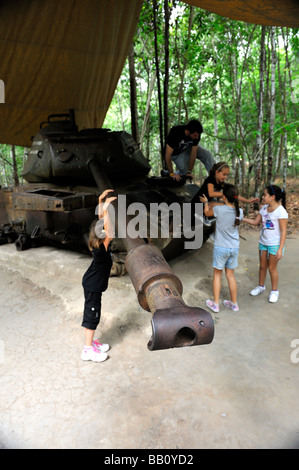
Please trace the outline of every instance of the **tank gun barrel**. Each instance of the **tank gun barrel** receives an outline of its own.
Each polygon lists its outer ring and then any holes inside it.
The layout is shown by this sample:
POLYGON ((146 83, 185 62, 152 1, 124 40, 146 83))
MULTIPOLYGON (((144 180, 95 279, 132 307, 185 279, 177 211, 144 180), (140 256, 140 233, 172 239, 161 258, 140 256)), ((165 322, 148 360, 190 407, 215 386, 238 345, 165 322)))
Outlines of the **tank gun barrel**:
POLYGON ((140 306, 153 314, 152 319, 152 336, 147 346, 149 350, 167 349, 169 348, 207 344, 212 341, 214 333, 214 326, 212 318, 210 314, 201 308, 187 306, 181 297, 183 288, 180 279, 174 274, 158 248, 152 245, 145 244, 143 245, 137 245, 128 252, 125 264, 136 292, 140 306))
POLYGON ((91 158, 87 163, 87 165, 92 174, 98 188, 101 194, 105 189, 112 189, 112 185, 109 179, 105 173, 102 169, 97 159, 91 157, 91 158))
MULTIPOLYGON (((147 345, 149 351, 177 347, 201 345, 211 343, 214 335, 214 327, 213 320, 210 314, 201 308, 187 306, 181 297, 183 288, 180 280, 172 271, 159 249, 155 246, 147 243, 139 237, 131 238, 128 234, 123 240, 127 253, 125 264, 126 268, 136 292, 139 304, 143 309, 152 313, 152 336, 147 345)), ((89 168, 100 191, 113 188, 108 178, 102 170, 96 160, 90 160, 89 168)), ((114 207, 117 212, 117 202, 114 202, 114 207)), ((119 219, 116 212, 115 220, 119 219)))

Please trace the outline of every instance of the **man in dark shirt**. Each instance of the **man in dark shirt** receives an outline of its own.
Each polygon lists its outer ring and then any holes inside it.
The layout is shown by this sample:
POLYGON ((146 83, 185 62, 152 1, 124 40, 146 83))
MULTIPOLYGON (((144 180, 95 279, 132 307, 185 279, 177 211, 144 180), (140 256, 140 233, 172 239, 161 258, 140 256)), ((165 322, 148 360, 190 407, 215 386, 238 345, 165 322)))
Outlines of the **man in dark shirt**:
POLYGON ((211 152, 199 145, 200 138, 203 131, 203 128, 200 122, 196 120, 192 120, 186 125, 173 126, 170 131, 166 141, 165 161, 171 177, 179 182, 182 174, 192 178, 191 173, 197 158, 204 164, 207 171, 209 172, 215 162, 211 152), (173 171, 173 161, 177 168, 176 172, 173 171))

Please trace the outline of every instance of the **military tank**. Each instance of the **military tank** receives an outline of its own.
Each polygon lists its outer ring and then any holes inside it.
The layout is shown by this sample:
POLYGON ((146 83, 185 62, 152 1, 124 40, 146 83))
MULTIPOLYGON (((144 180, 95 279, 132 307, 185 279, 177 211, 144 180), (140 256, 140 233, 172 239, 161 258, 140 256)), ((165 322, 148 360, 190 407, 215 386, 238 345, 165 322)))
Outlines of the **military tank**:
MULTIPOLYGON (((53 114, 43 123, 34 138, 23 171, 23 176, 27 183, 20 186, 0 189, 0 244, 14 242, 18 251, 45 245, 54 245, 88 253, 88 236, 90 224, 96 217, 95 212, 99 195, 103 190, 112 188, 118 196, 115 206, 116 216, 116 235, 111 244, 113 263, 111 275, 120 275, 128 272, 135 288, 140 306, 153 313, 152 323, 153 335, 148 344, 149 350, 210 343, 213 337, 213 323, 210 314, 199 308, 187 307, 182 298, 182 283, 172 272, 166 260, 182 254, 192 237, 196 238, 196 223, 201 216, 195 211, 198 186, 182 180, 179 184, 167 176, 161 177, 149 176, 151 167, 131 135, 125 132, 111 131, 107 129, 84 129, 79 131, 75 121, 74 111, 64 114, 53 114), (159 208, 172 208, 171 212, 166 210, 168 233, 163 233, 163 211, 156 212, 153 222, 152 207, 159 208), (145 227, 136 232, 136 227, 142 219, 134 220, 132 208, 141 214, 145 227), (184 207, 190 209, 187 234, 184 225, 184 207), (131 225, 135 226, 135 237, 125 229, 131 225), (119 201, 123 204, 120 210, 119 201)), ((199 223, 203 243, 212 229, 199 223)))
MULTIPOLYGON (((168 177, 148 177, 151 167, 131 135, 125 132, 112 132, 107 129, 89 129, 78 131, 73 111, 69 113, 49 116, 46 122, 41 123, 39 131, 34 138, 24 168, 22 176, 29 183, 16 187, 0 189, 0 243, 15 242, 16 248, 21 251, 36 246, 52 244, 80 251, 87 251, 87 237, 90 224, 95 217, 95 210, 100 192, 108 187, 114 188, 117 193, 125 196, 126 207, 136 203, 142 204, 149 213, 151 204, 175 204, 182 209, 184 203, 192 203, 198 191, 198 186, 187 182, 183 179, 179 184, 168 177)), ((169 222, 170 232, 166 238, 159 228, 156 237, 147 236, 162 252, 163 256, 168 260, 183 253, 186 240, 183 232, 173 236, 173 213, 171 213, 169 222)), ((114 263, 112 273, 121 273, 126 253, 122 240, 116 237, 112 244, 114 263)), ((203 243, 210 234, 211 229, 203 225, 203 243)), ((191 228, 195 225, 194 213, 192 213, 191 228)), ((157 224, 161 226, 160 219, 157 224)))

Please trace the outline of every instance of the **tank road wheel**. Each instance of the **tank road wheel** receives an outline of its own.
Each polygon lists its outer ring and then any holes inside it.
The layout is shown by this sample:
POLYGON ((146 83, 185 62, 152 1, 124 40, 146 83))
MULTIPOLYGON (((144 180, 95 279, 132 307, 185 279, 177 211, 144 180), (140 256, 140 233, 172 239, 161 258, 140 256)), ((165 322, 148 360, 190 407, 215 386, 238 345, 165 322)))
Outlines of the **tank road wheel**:
POLYGON ((19 235, 19 236, 15 242, 16 249, 19 251, 23 251, 29 249, 31 246, 30 238, 28 236, 24 235, 19 235))

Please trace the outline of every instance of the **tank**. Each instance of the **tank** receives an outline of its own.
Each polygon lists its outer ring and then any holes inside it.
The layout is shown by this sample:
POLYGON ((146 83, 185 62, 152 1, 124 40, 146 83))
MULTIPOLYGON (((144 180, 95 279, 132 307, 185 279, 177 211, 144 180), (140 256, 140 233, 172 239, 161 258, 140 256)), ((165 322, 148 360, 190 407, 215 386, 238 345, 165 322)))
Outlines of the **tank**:
MULTIPOLYGON (((179 184, 168 177, 149 177, 151 168, 132 136, 125 132, 111 131, 107 129, 88 129, 78 130, 73 110, 66 114, 51 115, 41 125, 33 140, 23 171, 23 176, 27 183, 20 186, 0 189, 0 244, 14 242, 18 251, 45 245, 53 245, 88 253, 88 236, 90 223, 97 217, 95 212, 99 195, 103 190, 113 188, 118 197, 114 205, 116 228, 115 237, 111 244, 113 263, 110 275, 121 275, 128 272, 134 286, 139 303, 144 309, 152 312, 152 324, 153 334, 148 344, 150 350, 211 343, 213 336, 213 322, 210 314, 199 308, 187 307, 182 298, 182 283, 172 272, 166 261, 180 254, 193 243, 197 243, 196 224, 202 215, 196 211, 196 197, 198 186, 183 180, 179 184)), ((207 239, 212 229, 199 223, 202 236, 200 244, 207 239)))

